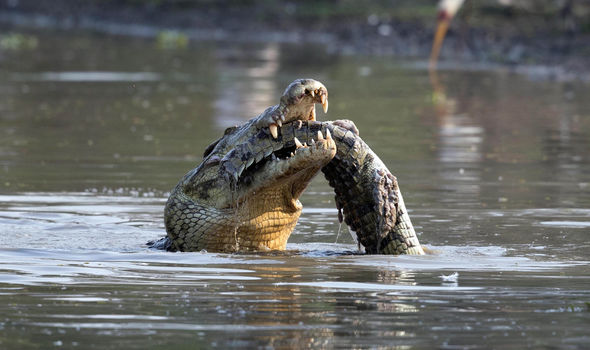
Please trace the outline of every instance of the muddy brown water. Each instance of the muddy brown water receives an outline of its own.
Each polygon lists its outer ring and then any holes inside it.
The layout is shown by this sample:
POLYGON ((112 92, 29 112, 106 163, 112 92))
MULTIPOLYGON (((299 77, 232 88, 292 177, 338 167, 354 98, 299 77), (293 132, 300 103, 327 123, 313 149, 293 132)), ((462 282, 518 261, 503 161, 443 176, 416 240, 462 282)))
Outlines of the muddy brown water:
POLYGON ((575 82, 556 82, 534 74, 513 74, 504 68, 447 66, 439 75, 440 84, 433 89, 424 62, 397 62, 385 58, 331 56, 319 47, 222 43, 193 43, 188 50, 158 50, 151 40, 38 32, 39 47, 32 51, 0 51, 0 349, 304 348, 445 349, 506 348, 587 349, 590 345, 590 86, 575 82), (330 111, 319 119, 354 119, 363 137, 397 176, 420 241, 434 252, 425 256, 357 256, 357 247, 347 227, 339 225, 332 191, 320 175, 300 198, 305 208, 284 254, 168 253, 146 249, 145 242, 164 235, 162 212, 167 193, 184 173, 200 161, 202 150, 226 128, 254 116, 275 103, 285 86, 297 77, 314 77, 329 88, 330 111))

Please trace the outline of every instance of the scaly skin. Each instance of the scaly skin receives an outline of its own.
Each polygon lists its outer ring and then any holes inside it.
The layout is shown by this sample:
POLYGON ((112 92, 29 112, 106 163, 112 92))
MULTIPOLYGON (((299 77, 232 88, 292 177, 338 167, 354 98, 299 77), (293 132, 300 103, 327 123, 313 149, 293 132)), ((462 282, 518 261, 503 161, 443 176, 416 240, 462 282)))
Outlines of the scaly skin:
POLYGON ((171 193, 165 208, 165 222, 168 238, 172 241, 171 248, 183 251, 196 251, 201 250, 226 252, 256 250, 285 249, 286 243, 300 215, 302 206, 298 198, 309 182, 336 154, 335 143, 329 138, 308 147, 287 146, 276 137, 284 123, 290 124, 315 119, 315 103, 320 103, 327 109, 327 89, 320 83, 310 79, 296 81, 289 85, 277 105, 268 109, 258 117, 241 126, 227 129, 225 135, 206 149, 203 161, 198 167, 187 173, 171 193))
POLYGON ((368 254, 406 254, 423 255, 424 251, 419 242, 406 208, 396 179, 379 158, 360 137, 357 129, 353 122, 348 120, 339 120, 331 122, 323 122, 311 121, 284 126, 281 130, 282 142, 290 145, 296 137, 302 143, 312 143, 317 139, 317 135, 330 135, 336 145, 337 152, 334 158, 321 169, 336 194, 336 205, 339 210, 339 221, 343 220, 356 234, 359 242, 368 254))
POLYGON ((424 254, 413 229, 395 178, 358 135, 358 131, 351 121, 315 122, 315 103, 321 103, 327 111, 327 91, 321 83, 310 79, 296 81, 289 86, 281 98, 280 103, 242 126, 227 129, 224 136, 207 148, 203 162, 184 177, 172 192, 165 208, 165 220, 168 239, 155 245, 173 250, 190 251, 202 250, 227 252, 283 249, 301 213, 301 205, 298 198, 310 181, 321 169, 335 190, 340 222, 344 211, 345 221, 356 234, 367 253, 396 254, 424 254))
MULTIPOLYGON (((342 223, 342 210, 347 225, 357 234, 358 242, 364 246, 367 253, 372 254, 389 254, 393 255, 404 254, 423 255, 424 251, 419 242, 406 208, 396 179, 380 159, 359 136, 356 128, 351 121, 345 120, 331 123, 322 123, 322 129, 330 130, 337 147, 337 154, 329 164, 322 168, 323 173, 336 192, 336 204, 339 211, 339 219, 342 223)), ((317 123, 309 122, 311 128, 317 123)))

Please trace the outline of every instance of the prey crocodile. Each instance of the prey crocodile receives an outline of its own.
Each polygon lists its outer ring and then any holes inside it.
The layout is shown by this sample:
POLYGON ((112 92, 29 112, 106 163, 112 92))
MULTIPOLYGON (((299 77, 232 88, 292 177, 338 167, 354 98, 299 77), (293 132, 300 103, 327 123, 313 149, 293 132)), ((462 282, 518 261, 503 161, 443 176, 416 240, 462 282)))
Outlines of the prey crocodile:
POLYGON ((316 120, 315 103, 321 104, 326 113, 328 108, 328 92, 324 85, 312 79, 299 79, 290 84, 281 97, 279 103, 242 125, 228 128, 222 137, 206 148, 202 163, 185 175, 171 192, 165 207, 165 223, 167 236, 154 246, 170 250, 226 252, 249 251, 284 250, 303 208, 298 198, 311 180, 321 170, 335 191, 340 223, 344 220, 356 234, 359 242, 370 254, 424 254, 409 217, 396 179, 379 158, 360 137, 357 129, 352 121, 344 120, 320 122, 316 120))

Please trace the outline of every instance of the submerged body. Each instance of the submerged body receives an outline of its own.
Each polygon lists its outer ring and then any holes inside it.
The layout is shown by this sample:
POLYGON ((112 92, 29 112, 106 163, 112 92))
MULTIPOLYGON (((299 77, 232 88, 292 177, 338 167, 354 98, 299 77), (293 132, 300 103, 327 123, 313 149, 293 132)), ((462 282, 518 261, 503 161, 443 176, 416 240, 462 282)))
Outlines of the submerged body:
POLYGON ((165 219, 169 249, 187 251, 203 250, 228 252, 285 249, 287 241, 300 216, 302 207, 298 198, 314 176, 321 170, 335 190, 338 209, 342 209, 347 223, 357 234, 359 241, 368 253, 398 254, 423 254, 408 216, 395 179, 379 159, 361 139, 353 123, 349 121, 315 122, 315 103, 321 103, 327 111, 327 91, 321 83, 310 79, 296 81, 289 86, 281 98, 281 102, 240 127, 229 128, 223 137, 207 148, 203 162, 196 168, 187 173, 171 193, 165 209, 165 219))

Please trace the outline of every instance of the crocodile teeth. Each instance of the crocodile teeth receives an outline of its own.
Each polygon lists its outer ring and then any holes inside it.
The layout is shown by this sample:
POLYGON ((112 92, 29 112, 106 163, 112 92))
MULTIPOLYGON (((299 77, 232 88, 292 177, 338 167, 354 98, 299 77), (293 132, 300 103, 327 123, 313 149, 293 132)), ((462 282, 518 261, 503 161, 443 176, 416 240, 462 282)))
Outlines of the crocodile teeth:
POLYGON ((246 166, 246 168, 248 168, 253 164, 255 159, 254 158, 250 158, 247 163, 246 166))
POLYGON ((310 92, 311 97, 314 98, 315 97, 315 93, 312 89, 310 92))
POLYGON ((294 140, 296 147, 296 148, 300 148, 304 146, 303 145, 297 138, 296 136, 294 139, 294 140))
POLYGON ((294 153, 292 151, 290 155, 292 158, 294 155, 294 153))
POLYGON ((320 99, 323 109, 324 113, 327 113, 328 111, 328 101, 326 97, 326 95, 322 95, 321 94, 320 99))
POLYGON ((315 121, 316 119, 315 105, 313 106, 312 107, 312 108, 309 120, 315 121))
POLYGON ((315 146, 315 140, 312 138, 310 141, 310 145, 313 146, 315 146))
POLYGON ((319 130, 318 129, 317 136, 318 141, 323 140, 324 140, 324 138, 321 131, 319 130))
POLYGON ((273 153, 271 157, 272 162, 273 161, 276 161, 277 159, 276 155, 273 153))
POLYGON ((282 122, 280 118, 276 120, 276 123, 278 127, 282 127, 282 122))
POLYGON ((327 128, 326 130, 326 139, 332 139, 331 136, 330 132, 327 128))
POLYGON ((275 123, 269 125, 269 129, 271 134, 275 139, 278 138, 278 128, 277 124, 273 124, 275 123))

